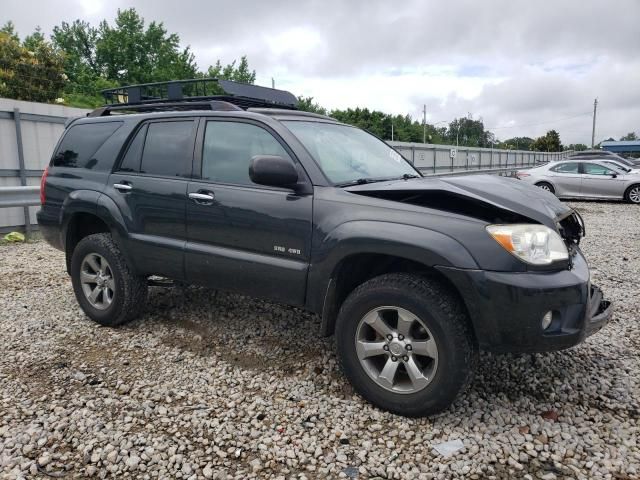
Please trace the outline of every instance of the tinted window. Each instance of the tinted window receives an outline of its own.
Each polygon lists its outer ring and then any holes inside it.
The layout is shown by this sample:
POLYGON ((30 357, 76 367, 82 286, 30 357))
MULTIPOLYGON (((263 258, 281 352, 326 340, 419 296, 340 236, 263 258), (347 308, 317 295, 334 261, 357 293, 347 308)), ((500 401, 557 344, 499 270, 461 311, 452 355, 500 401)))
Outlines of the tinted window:
POLYGON ((169 122, 155 122, 148 125, 140 172, 160 176, 186 176, 190 174, 190 168, 193 149, 193 121, 173 121, 169 122))
POLYGON ((105 123, 92 123, 72 126, 67 132, 61 142, 53 158, 53 165, 61 167, 92 168, 97 164, 97 160, 93 156, 104 143, 122 124, 122 122, 107 122, 105 123))
POLYGON ((608 168, 604 166, 594 163, 584 163, 583 165, 584 173, 591 175, 610 175, 615 173, 608 168))
POLYGON ((572 173, 577 174, 579 171, 579 164, 577 163, 572 162, 570 163, 564 163, 550 169, 552 171, 560 173, 572 173))
POLYGON ((130 144, 121 164, 119 170, 129 172, 139 172, 140 168, 140 163, 142 150, 147 129, 146 124, 143 127, 139 129, 134 139, 130 144))
POLYGON ((220 121, 207 123, 205 134, 202 164, 202 178, 222 183, 245 184, 252 184, 248 172, 251 159, 256 155, 276 155, 288 158, 288 154, 279 142, 266 130, 257 126, 246 123, 220 121))

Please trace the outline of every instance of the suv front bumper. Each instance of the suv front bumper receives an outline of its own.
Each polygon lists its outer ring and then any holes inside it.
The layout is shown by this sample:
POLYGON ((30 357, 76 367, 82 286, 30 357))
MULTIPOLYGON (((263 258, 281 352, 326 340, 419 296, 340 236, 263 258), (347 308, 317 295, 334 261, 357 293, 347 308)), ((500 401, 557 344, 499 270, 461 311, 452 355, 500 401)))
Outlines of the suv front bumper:
POLYGON ((601 290, 590 283, 589 267, 579 250, 574 257, 572 269, 552 272, 499 272, 437 267, 457 288, 465 302, 471 318, 480 349, 498 352, 538 352, 559 350, 571 347, 581 342, 588 336, 600 330, 611 319, 613 308, 611 302, 604 300, 601 290), (549 328, 543 329, 542 318, 548 311, 552 311, 552 320, 549 328))

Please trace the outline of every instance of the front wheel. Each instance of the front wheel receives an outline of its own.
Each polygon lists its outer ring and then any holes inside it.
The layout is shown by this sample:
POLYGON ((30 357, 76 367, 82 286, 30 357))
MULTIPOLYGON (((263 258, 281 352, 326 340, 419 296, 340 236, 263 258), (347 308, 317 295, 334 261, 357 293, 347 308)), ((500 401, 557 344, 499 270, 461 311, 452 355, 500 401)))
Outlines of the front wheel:
POLYGON ((104 233, 88 235, 80 241, 73 251, 71 261, 71 277, 74 290, 77 299, 84 312, 93 320, 101 325, 114 327, 122 324, 136 317, 142 310, 145 304, 147 295, 147 283, 146 278, 136 275, 127 264, 122 254, 110 234, 104 233))
POLYGON ((356 391, 376 406, 400 415, 413 417, 435 414, 447 408, 457 396, 471 381, 477 360, 477 348, 466 313, 458 298, 436 280, 407 274, 386 274, 365 282, 351 293, 341 307, 336 326, 337 351, 344 372, 356 391))
POLYGON ((640 204, 640 184, 636 184, 629 187, 625 193, 625 200, 630 203, 639 204, 640 204))

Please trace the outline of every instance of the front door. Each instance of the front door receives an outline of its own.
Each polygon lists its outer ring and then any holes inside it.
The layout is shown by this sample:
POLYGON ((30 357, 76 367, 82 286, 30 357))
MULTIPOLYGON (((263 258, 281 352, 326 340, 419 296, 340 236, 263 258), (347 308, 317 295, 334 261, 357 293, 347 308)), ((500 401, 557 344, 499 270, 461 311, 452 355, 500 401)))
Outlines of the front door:
MULTIPOLYGON (((310 254, 312 221, 312 195, 299 195, 288 189, 259 186, 250 181, 248 170, 251 158, 256 155, 276 155, 293 158, 292 154, 281 139, 265 126, 255 122, 232 119, 203 121, 199 136, 194 175, 201 177, 188 183, 187 238, 185 266, 188 281, 296 305, 303 305, 310 254)), ((300 166, 299 173, 305 175, 300 166)))
POLYGON ((582 180, 582 195, 587 197, 602 198, 622 198, 624 191, 624 175, 598 163, 592 162, 582 162, 583 173, 582 180))
POLYGON ((184 280, 184 248, 186 240, 186 221, 187 187, 191 170, 197 121, 190 119, 155 121, 145 123, 139 128, 119 166, 111 176, 104 193, 113 199, 122 215, 128 231, 127 249, 136 269, 140 274, 153 274, 184 280))

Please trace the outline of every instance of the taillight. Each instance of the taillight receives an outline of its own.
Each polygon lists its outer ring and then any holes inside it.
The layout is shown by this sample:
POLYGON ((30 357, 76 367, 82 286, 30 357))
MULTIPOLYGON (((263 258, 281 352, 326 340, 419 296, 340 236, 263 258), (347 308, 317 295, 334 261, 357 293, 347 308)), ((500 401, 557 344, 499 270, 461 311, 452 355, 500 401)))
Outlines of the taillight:
POLYGON ((41 178, 40 187, 40 201, 41 205, 45 205, 45 193, 46 181, 48 174, 48 167, 46 167, 41 178))
POLYGON ((529 173, 521 172, 516 172, 515 176, 519 179, 521 178, 530 176, 530 174, 529 173))

